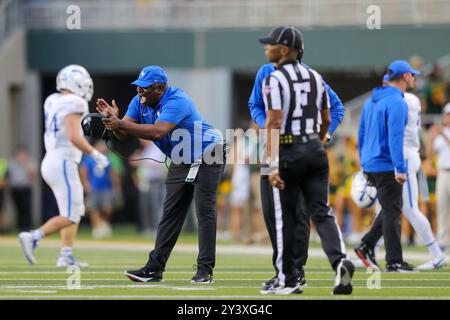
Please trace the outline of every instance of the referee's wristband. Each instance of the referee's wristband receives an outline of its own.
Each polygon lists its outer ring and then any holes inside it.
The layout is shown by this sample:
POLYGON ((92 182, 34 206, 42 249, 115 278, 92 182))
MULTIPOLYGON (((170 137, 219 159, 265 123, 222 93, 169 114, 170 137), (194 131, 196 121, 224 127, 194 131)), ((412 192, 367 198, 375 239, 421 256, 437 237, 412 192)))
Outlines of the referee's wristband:
POLYGON ((267 159, 265 166, 268 167, 270 172, 273 171, 278 170, 279 166, 279 160, 278 156, 275 160, 267 159))

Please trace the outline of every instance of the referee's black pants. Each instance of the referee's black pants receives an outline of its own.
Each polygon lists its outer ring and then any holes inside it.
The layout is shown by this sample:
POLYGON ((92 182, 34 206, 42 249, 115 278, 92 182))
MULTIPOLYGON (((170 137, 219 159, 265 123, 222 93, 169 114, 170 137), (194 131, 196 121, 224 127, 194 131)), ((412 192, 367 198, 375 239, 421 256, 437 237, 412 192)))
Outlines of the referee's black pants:
POLYGON ((280 197, 281 203, 281 208, 275 207, 277 223, 276 227, 277 247, 276 268, 279 280, 287 286, 296 285, 295 246, 295 235, 298 218, 297 212, 299 193, 303 193, 307 214, 315 224, 324 250, 332 267, 336 269, 339 261, 346 257, 343 239, 335 218, 331 213, 331 209, 328 204, 329 172, 328 158, 322 142, 316 138, 302 144, 294 144, 288 147, 280 145, 280 164, 279 169, 281 178, 285 183, 285 187, 282 191, 274 188, 274 198, 280 197))
POLYGON ((181 164, 177 165, 172 163, 169 168, 166 184, 166 196, 164 202, 163 214, 158 226, 154 250, 150 252, 148 261, 146 267, 151 271, 164 271, 168 259, 182 229, 188 210, 193 199, 195 199, 195 207, 198 224, 198 234, 199 252, 197 260, 198 273, 208 273, 212 275, 216 257, 216 218, 217 190, 222 176, 224 164, 201 164, 196 179, 194 183, 186 183, 185 180, 190 169, 190 165, 181 164))
POLYGON ((386 255, 385 259, 387 263, 394 263, 403 261, 401 241, 401 215, 403 202, 402 197, 402 185, 395 180, 395 172, 367 173, 369 181, 374 184, 377 190, 377 194, 381 209, 372 226, 369 232, 362 238, 362 242, 372 247, 374 247, 383 234, 384 238, 386 255))
MULTIPOLYGON (((300 191, 298 198, 297 217, 297 221, 295 235, 294 258, 296 268, 299 269, 305 266, 308 256, 308 252, 310 231, 309 218, 305 209, 303 196, 300 191)), ((279 198, 276 199, 277 203, 276 205, 275 202, 273 188, 269 181, 268 176, 261 176, 260 183, 260 190, 261 194, 263 215, 273 249, 272 262, 275 268, 277 253, 276 249, 277 245, 276 234, 276 225, 275 206, 280 207, 279 198)))

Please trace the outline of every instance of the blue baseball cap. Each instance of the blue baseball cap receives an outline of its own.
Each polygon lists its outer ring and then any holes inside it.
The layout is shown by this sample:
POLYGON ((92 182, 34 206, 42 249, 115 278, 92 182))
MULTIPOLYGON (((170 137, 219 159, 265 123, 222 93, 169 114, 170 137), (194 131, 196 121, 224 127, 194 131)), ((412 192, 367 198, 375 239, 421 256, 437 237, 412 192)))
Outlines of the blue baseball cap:
POLYGON ((148 87, 155 83, 161 83, 166 84, 167 82, 167 75, 165 71, 161 67, 157 66, 148 66, 144 68, 143 68, 139 75, 138 79, 131 83, 134 85, 144 88, 148 87))
POLYGON ((417 70, 412 68, 412 67, 407 61, 403 60, 396 60, 390 64, 388 68, 388 73, 383 77, 383 81, 389 81, 392 77, 400 75, 407 73, 411 73, 413 75, 420 75, 420 71, 417 70))

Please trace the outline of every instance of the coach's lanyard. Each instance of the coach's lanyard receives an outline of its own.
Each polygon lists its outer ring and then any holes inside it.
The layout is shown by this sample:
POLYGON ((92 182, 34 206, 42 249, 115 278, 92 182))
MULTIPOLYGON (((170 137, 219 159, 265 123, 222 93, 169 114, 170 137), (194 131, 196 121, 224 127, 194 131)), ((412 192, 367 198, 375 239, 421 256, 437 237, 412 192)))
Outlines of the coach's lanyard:
POLYGON ((190 169, 187 176, 185 180, 185 182, 192 183, 194 182, 198 173, 200 166, 202 162, 202 156, 201 156, 198 158, 191 164, 190 169))

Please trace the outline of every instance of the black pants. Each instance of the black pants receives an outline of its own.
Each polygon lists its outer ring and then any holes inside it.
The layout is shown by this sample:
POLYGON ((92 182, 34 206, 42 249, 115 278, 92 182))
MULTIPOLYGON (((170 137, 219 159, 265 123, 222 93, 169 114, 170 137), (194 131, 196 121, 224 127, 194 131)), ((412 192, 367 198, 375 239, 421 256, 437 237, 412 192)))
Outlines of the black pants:
MULTIPOLYGON (((308 256, 308 251, 310 231, 309 219, 304 204, 303 194, 300 192, 298 197, 297 216, 297 221, 295 234, 294 259, 296 268, 299 269, 305 266, 308 256)), ((273 187, 271 185, 267 176, 261 176, 260 183, 263 215, 272 245, 273 251, 272 261, 275 268, 277 254, 276 227, 275 208, 273 187)))
POLYGON ((28 231, 32 228, 31 221, 31 204, 32 198, 31 200, 32 195, 31 188, 27 187, 21 188, 11 188, 11 195, 16 208, 17 214, 17 220, 19 231, 28 231))
POLYGON ((211 165, 201 164, 196 179, 194 183, 186 183, 185 180, 191 166, 182 164, 178 165, 172 163, 169 168, 168 175, 166 182, 166 196, 164 202, 163 214, 158 226, 155 246, 154 250, 150 252, 148 261, 146 267, 152 271, 164 271, 168 259, 180 233, 192 200, 195 199, 195 206, 198 223, 198 231, 199 253, 197 260, 198 271, 212 274, 215 265, 216 237, 216 215, 217 191, 223 171, 224 165, 220 164, 213 164, 211 165))
POLYGON ((385 172, 381 173, 367 173, 369 181, 374 184, 377 189, 377 194, 381 207, 381 211, 375 220, 370 231, 362 238, 362 242, 374 248, 382 234, 384 236, 386 253, 386 259, 387 263, 402 262, 403 260, 401 242, 401 221, 400 217, 402 209, 402 185, 396 181, 394 172, 385 172))
POLYGON ((276 267, 279 280, 284 280, 286 287, 296 283, 295 248, 295 234, 298 221, 298 200, 300 192, 303 193, 307 214, 315 224, 324 250, 332 267, 335 268, 340 260, 346 257, 344 244, 339 228, 328 204, 329 165, 327 155, 322 143, 318 138, 303 144, 295 144, 289 147, 280 146, 280 176, 285 182, 285 187, 282 191, 274 188, 274 198, 279 197, 281 201, 281 208, 275 207, 277 222, 276 231, 277 235, 277 250, 276 267))

